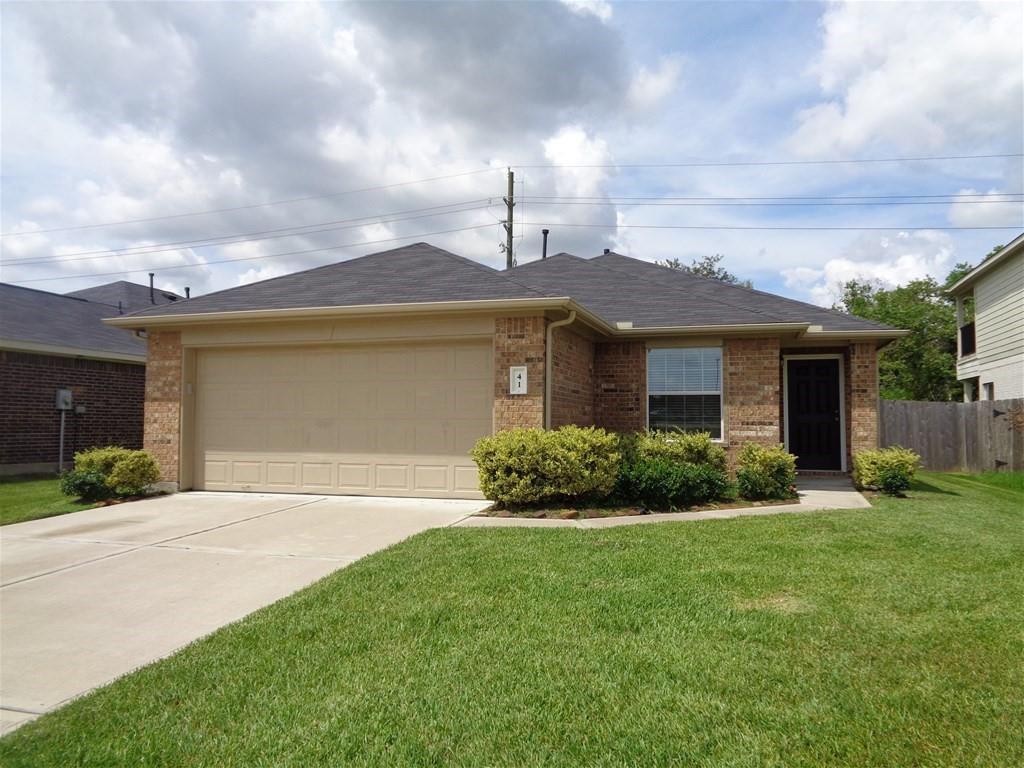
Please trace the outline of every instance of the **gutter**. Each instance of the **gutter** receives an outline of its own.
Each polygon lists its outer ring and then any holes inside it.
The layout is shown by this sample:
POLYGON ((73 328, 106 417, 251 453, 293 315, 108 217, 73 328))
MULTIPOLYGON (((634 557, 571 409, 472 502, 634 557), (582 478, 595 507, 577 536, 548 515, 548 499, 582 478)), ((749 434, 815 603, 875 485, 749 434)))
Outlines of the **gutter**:
POLYGON ((504 311, 561 310, 574 313, 577 319, 608 337, 643 338, 686 335, 691 336, 759 334, 793 334, 807 339, 836 340, 847 338, 884 339, 898 338, 908 333, 900 330, 819 332, 813 324, 797 322, 671 326, 635 328, 628 322, 610 324, 568 296, 515 299, 499 299, 406 303, 211 312, 156 315, 138 314, 107 318, 101 321, 110 326, 139 330, 158 327, 180 327, 193 325, 288 320, 304 320, 445 313, 491 313, 504 311))
POLYGON ((544 405, 544 429, 551 429, 551 409, 552 389, 550 385, 552 377, 553 354, 552 349, 554 329, 572 324, 576 319, 577 315, 577 310, 570 310, 566 318, 548 324, 546 331, 545 358, 544 405))
POLYGON ((80 348, 4 339, 0 338, 0 349, 38 354, 119 362, 145 364, 147 359, 145 352, 141 354, 134 354, 92 349, 80 348))
POLYGON ((260 320, 346 318, 364 316, 428 313, 477 312, 500 310, 556 309, 566 307, 572 300, 568 297, 541 297, 521 299, 502 299, 339 306, 189 313, 158 315, 138 314, 102 319, 105 324, 120 328, 139 329, 161 326, 176 326, 212 323, 262 321, 260 320))

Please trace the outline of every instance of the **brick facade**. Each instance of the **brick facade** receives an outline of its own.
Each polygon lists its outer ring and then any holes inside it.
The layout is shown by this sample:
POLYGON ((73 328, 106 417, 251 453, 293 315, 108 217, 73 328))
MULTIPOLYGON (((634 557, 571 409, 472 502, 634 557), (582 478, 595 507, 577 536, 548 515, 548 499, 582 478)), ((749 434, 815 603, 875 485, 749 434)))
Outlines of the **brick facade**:
POLYGON ((722 354, 723 382, 723 403, 725 428, 723 437, 731 458, 744 443, 752 442, 767 445, 777 445, 783 440, 780 428, 781 368, 780 344, 777 338, 728 339, 724 342, 722 354))
POLYGON ((145 392, 144 447, 153 454, 161 469, 161 477, 164 482, 177 483, 179 479, 180 451, 180 430, 183 363, 180 331, 150 331, 148 335, 148 353, 145 392))
POLYGON ((544 426, 546 319, 542 316, 496 318, 494 338, 494 392, 493 415, 494 431, 500 431, 506 429, 544 426), (527 395, 509 395, 509 367, 527 365, 527 395))
POLYGON ((847 413, 849 436, 849 451, 853 455, 862 450, 874 449, 878 447, 878 385, 877 352, 874 343, 852 343, 849 348, 847 371, 847 413))
POLYGON ((646 344, 642 341, 595 343, 594 352, 594 422, 596 426, 619 432, 631 432, 646 429, 646 344))
POLYGON ((552 332, 552 349, 551 416, 550 425, 554 428, 568 424, 591 425, 595 423, 594 414, 595 393, 594 386, 594 343, 565 327, 557 327, 552 332))
POLYGON ((72 389, 74 405, 86 407, 84 415, 69 411, 65 417, 65 462, 69 461, 75 451, 112 444, 136 449, 142 447, 143 401, 145 369, 142 364, 46 355, 16 351, 0 351, 0 465, 57 464, 59 452, 60 412, 55 409, 56 389, 72 389))

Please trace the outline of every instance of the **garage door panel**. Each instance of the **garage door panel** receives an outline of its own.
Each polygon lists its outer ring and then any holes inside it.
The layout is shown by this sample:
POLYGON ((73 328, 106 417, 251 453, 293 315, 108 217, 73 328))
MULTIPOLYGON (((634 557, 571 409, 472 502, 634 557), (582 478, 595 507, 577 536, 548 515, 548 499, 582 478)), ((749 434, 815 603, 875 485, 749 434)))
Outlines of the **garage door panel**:
POLYGON ((476 468, 467 453, 479 437, 490 433, 493 378, 490 341, 442 344, 316 347, 305 349, 197 350, 196 411, 196 487, 217 490, 265 491, 480 498, 476 468))

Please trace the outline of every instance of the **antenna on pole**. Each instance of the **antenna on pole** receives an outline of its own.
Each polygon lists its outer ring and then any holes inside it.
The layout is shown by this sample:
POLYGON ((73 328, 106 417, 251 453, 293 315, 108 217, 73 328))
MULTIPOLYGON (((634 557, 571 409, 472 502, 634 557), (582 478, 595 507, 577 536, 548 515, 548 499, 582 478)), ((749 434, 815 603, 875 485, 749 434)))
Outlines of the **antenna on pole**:
POLYGON ((507 196, 503 198, 507 208, 507 219, 502 222, 504 228, 506 232, 506 241, 504 248, 506 255, 506 268, 511 270, 515 265, 513 247, 513 226, 514 208, 515 204, 514 199, 514 173, 509 167, 507 170, 507 196))

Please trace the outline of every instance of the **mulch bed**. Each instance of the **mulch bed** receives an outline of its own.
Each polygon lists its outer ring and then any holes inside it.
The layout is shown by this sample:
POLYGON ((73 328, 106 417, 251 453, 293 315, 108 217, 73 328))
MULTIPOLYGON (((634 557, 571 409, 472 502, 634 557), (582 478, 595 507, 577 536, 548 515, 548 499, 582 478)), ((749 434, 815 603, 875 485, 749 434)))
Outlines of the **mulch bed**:
POLYGON ((477 516, 526 518, 539 519, 589 519, 652 514, 670 512, 695 512, 789 505, 798 502, 798 497, 788 499, 763 501, 730 500, 680 509, 648 509, 637 506, 577 507, 549 507, 501 508, 494 505, 478 513, 477 516))

